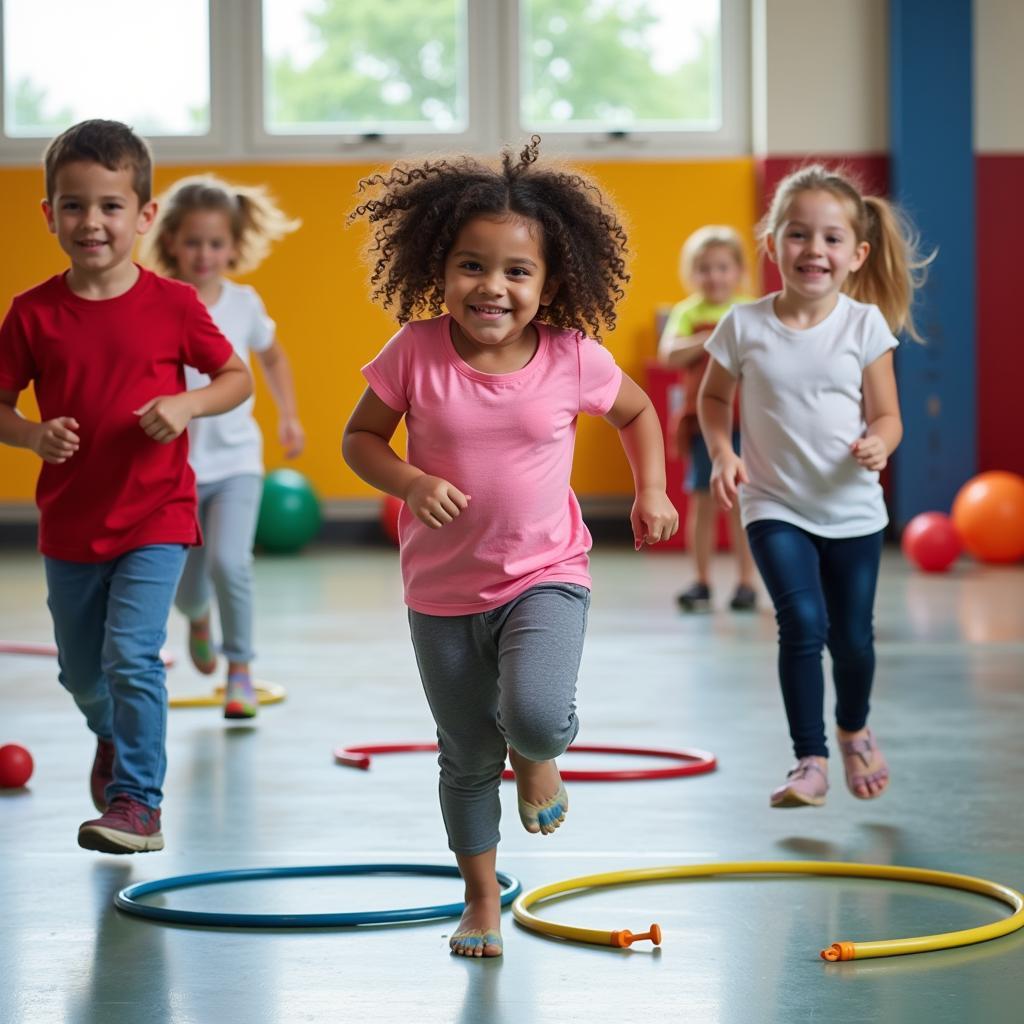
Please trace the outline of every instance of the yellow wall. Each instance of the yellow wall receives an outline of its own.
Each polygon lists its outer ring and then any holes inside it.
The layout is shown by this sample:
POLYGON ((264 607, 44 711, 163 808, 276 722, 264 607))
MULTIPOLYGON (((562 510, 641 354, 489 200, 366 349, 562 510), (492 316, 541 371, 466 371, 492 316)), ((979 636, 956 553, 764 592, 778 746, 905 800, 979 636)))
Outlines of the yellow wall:
MULTIPOLYGON (((308 451, 294 464, 309 477, 322 496, 329 499, 364 498, 375 493, 352 474, 339 457, 342 427, 363 386, 359 368, 375 354, 395 329, 389 315, 369 304, 365 268, 358 258, 366 227, 344 228, 358 178, 376 168, 366 165, 246 165, 215 167, 227 180, 268 185, 289 214, 302 218, 302 229, 282 242, 261 269, 245 279, 259 291, 278 326, 278 336, 293 362, 301 415, 309 435, 308 451)), ((643 364, 655 352, 654 309, 681 296, 677 273, 679 245, 687 233, 704 223, 731 223, 749 236, 755 216, 755 188, 753 160, 744 158, 725 161, 579 164, 598 180, 623 211, 629 227, 633 281, 619 310, 618 328, 605 342, 623 368, 643 384, 643 364)), ((16 240, 11 259, 0 268, 0 299, 6 307, 10 297, 64 268, 63 255, 46 229, 39 209, 43 175, 35 168, 0 169, 0 198, 8 237, 16 240)), ((624 495, 630 492, 630 476, 613 431, 601 422, 581 423, 574 477, 577 492, 586 496, 624 495)), ((39 461, 29 453, 0 446, 0 502, 31 501, 39 461)), ((268 468, 282 463, 276 447, 273 403, 262 382, 258 382, 257 413, 265 433, 268 468)), ((155 182, 158 191, 182 175, 212 169, 205 165, 160 168, 155 182)), ((28 416, 37 414, 28 394, 19 405, 28 416)))

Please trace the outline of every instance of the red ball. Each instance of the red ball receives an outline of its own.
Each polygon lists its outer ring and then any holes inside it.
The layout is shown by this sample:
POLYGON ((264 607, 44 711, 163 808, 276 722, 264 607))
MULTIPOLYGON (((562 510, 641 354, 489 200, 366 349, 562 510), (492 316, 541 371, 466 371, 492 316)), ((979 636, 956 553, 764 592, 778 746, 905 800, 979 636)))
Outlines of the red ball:
POLYGON ((380 521, 383 532, 392 543, 399 545, 399 533, 398 522, 400 513, 404 503, 398 498, 387 494, 382 501, 380 521))
POLYGON ((23 787, 31 777, 34 766, 33 760, 27 749, 17 744, 7 744, 0 747, 0 789, 11 789, 23 787))
POLYGON ((1011 472, 987 471, 973 478, 962 487, 955 498, 952 510, 952 517, 968 552, 980 561, 994 563, 1012 563, 1024 556, 1024 477, 1011 472))
POLYGON ((905 557, 913 564, 925 572, 945 572, 958 557, 962 549, 961 540, 952 520, 945 514, 938 512, 925 512, 914 517, 905 527, 901 540, 901 548, 905 557))

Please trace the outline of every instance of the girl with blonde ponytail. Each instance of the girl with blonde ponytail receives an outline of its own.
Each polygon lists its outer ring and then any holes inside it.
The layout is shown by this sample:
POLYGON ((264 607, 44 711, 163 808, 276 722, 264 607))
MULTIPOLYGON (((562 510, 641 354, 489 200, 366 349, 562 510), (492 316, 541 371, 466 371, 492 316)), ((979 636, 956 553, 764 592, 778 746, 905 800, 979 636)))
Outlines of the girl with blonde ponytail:
POLYGON ((860 800, 878 798, 889 785, 889 767, 867 722, 874 673, 873 608, 884 529, 888 520, 878 476, 903 435, 892 356, 899 331, 921 341, 912 319, 912 302, 928 261, 919 257, 915 233, 896 209, 881 197, 865 196, 844 174, 816 164, 798 170, 780 182, 760 230, 761 243, 782 274, 783 289, 756 302, 732 308, 705 345, 712 358, 698 398, 700 423, 713 461, 711 493, 724 509, 739 502, 752 553, 774 603, 779 631, 779 674, 796 762, 769 799, 772 807, 822 806, 828 789, 828 754, 823 717, 822 647, 830 648, 836 692, 836 735, 849 791, 860 800), (740 380, 740 413, 744 425, 741 454, 732 451, 732 400, 740 380))
MULTIPOLYGON (((251 350, 258 358, 279 412, 278 439, 288 459, 298 456, 305 445, 289 363, 258 294, 250 286, 237 284, 225 275, 255 270, 275 243, 299 225, 287 217, 261 187, 231 185, 211 175, 181 179, 158 199, 158 215, 140 255, 156 271, 193 285, 214 321, 246 364, 251 350)), ((217 655, 211 639, 211 598, 216 595, 227 668, 224 713, 226 718, 252 718, 258 706, 250 670, 253 655, 251 559, 263 479, 262 439, 250 399, 229 413, 198 422, 189 429, 190 461, 196 476, 200 519, 206 544, 190 551, 174 603, 189 619, 189 651, 196 669, 207 675, 217 670, 217 655)), ((187 368, 186 381, 190 389, 203 385, 204 376, 187 368)))

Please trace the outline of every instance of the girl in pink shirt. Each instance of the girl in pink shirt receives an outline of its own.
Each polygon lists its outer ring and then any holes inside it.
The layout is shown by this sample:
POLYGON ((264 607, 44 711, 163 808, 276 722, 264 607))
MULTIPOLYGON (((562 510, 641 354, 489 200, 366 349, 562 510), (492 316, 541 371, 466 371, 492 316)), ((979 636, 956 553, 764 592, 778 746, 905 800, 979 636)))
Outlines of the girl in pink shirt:
POLYGON ((636 497, 630 517, 637 547, 666 540, 678 529, 678 517, 665 491, 664 455, 658 419, 647 396, 588 333, 615 326, 615 302, 624 295, 626 236, 615 214, 592 184, 576 173, 536 166, 540 139, 535 137, 517 158, 507 150, 496 169, 467 157, 403 166, 362 181, 359 188, 378 190, 351 215, 374 223, 372 295, 394 310, 401 328, 363 372, 369 384, 346 426, 343 451, 347 462, 366 482, 405 501, 398 523, 405 594, 419 671, 438 730, 441 804, 448 836, 466 885, 466 910, 449 946, 459 956, 501 955, 499 886, 495 874, 501 772, 507 755, 516 773, 520 816, 528 832, 550 834, 564 819, 569 802, 555 763, 578 732, 574 695, 591 588, 587 554, 592 543, 569 483, 577 418, 581 412, 602 416, 617 429, 635 479, 636 497), (404 459, 389 444, 403 416, 409 437, 404 459))

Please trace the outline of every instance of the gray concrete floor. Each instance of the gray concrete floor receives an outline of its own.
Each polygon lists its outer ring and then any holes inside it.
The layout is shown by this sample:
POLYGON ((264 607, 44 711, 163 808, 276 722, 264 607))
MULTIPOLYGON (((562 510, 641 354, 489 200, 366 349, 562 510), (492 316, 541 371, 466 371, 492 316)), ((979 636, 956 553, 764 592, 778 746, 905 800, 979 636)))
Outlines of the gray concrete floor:
MULTIPOLYGON (((544 939, 505 920, 506 956, 499 962, 466 962, 445 953, 451 922, 327 931, 235 931, 166 926, 125 916, 112 907, 112 894, 128 883, 182 873, 237 867, 390 861, 448 863, 430 754, 379 758, 369 773, 334 766, 330 751, 343 743, 431 739, 432 730, 407 637, 395 554, 389 551, 326 549, 257 563, 259 676, 288 686, 288 702, 265 709, 254 725, 225 723, 214 710, 176 710, 171 713, 163 853, 121 859, 88 853, 75 846, 77 823, 92 814, 85 783, 94 745, 47 659, 0 656, 0 742, 20 742, 34 753, 37 769, 26 792, 0 795, 0 1021, 21 1024, 236 1024, 353 1020, 521 1024, 666 1020, 696 1022, 1018 1022, 1024 1000, 1024 932, 974 948, 826 966, 816 952, 835 939, 887 938, 969 927, 1001 916, 1001 905, 965 894, 895 884, 811 879, 717 881, 622 887, 555 902, 545 913, 564 923, 639 931, 656 919, 666 932, 662 950, 611 951, 544 939)), ((877 610, 879 668, 873 723, 893 765, 893 788, 875 804, 855 801, 845 790, 837 764, 827 808, 772 812, 766 798, 791 762, 775 675, 774 624, 771 615, 682 617, 671 599, 687 578, 682 557, 604 548, 594 558, 595 596, 581 678, 582 742, 711 748, 721 760, 715 775, 659 782, 575 784, 570 818, 553 838, 530 837, 519 828, 511 785, 504 788, 506 834, 498 861, 528 886, 608 869, 739 859, 831 859, 907 864, 981 875, 1024 889, 1024 794, 1017 774, 1024 759, 1024 570, 961 566, 947 578, 915 575, 895 553, 886 553, 877 610)), ((458 900, 458 881, 387 878, 253 883, 166 896, 175 906, 301 912, 373 909, 458 900)), ((41 565, 32 553, 0 552, 0 640, 49 640, 41 565)), ((205 693, 210 684, 181 662, 168 676, 172 694, 205 693)), ((728 596, 731 565, 717 564, 719 603, 728 596)), ((169 647, 184 653, 182 622, 174 619, 169 647)), ((597 761, 568 756, 577 768, 597 761)))

